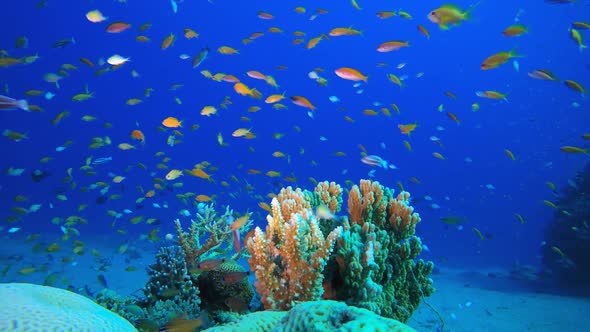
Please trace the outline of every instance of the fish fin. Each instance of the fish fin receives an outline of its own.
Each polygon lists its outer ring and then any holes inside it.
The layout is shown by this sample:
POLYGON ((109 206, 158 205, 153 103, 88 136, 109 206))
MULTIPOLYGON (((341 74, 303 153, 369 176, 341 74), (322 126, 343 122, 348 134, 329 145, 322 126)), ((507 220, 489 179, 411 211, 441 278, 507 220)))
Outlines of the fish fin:
POLYGON ((463 18, 464 20, 468 20, 470 17, 471 12, 482 2, 480 1, 482 0, 478 1, 466 10, 463 14, 463 18))
POLYGON ((30 111, 29 108, 28 103, 25 99, 17 101, 17 107, 21 109, 22 110, 26 111, 30 111))

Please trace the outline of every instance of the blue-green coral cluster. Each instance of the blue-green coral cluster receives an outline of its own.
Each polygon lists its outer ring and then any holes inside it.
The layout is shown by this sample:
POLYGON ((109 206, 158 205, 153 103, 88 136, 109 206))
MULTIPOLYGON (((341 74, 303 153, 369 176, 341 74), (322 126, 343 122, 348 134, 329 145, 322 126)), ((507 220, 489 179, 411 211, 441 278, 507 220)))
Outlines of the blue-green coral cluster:
POLYGON ((336 243, 335 258, 338 267, 335 279, 339 279, 342 285, 336 294, 337 298, 343 300, 352 305, 366 308, 382 316, 394 318, 403 322, 408 320, 423 298, 433 293, 432 281, 429 277, 433 269, 433 263, 415 260, 422 250, 420 238, 415 235, 415 226, 420 220, 419 215, 413 212, 413 208, 409 204, 409 193, 403 192, 396 197, 391 189, 383 187, 377 182, 361 181, 361 187, 354 186, 350 192, 348 202, 349 220, 344 222, 345 231, 336 243))
POLYGON ((173 315, 184 315, 190 318, 197 318, 200 313, 200 303, 199 290, 195 281, 188 272, 182 249, 178 246, 162 247, 156 256, 156 263, 148 267, 148 273, 149 279, 145 286, 143 291, 145 296, 145 306, 154 308, 163 309, 167 312, 173 315))
MULTIPOLYGON (((344 227, 344 231, 337 241, 331 261, 325 271, 327 281, 325 285, 327 292, 326 297, 344 301, 348 304, 368 309, 382 316, 393 318, 403 322, 407 321, 420 303, 422 298, 429 296, 434 292, 432 281, 429 277, 434 267, 432 262, 426 262, 416 257, 421 253, 422 245, 420 238, 415 235, 415 228, 420 218, 410 205, 409 193, 403 192, 394 197, 394 190, 383 186, 375 181, 361 180, 360 186, 353 186, 348 195, 348 217, 338 217, 331 221, 320 221, 325 226, 340 224, 344 227)), ((312 205, 327 204, 325 200, 319 199, 330 195, 322 194, 318 187, 328 188, 328 183, 319 183, 314 192, 305 191, 312 205)), ((329 190, 334 195, 329 201, 338 202, 338 206, 333 205, 329 208, 335 213, 341 209, 341 190, 329 190)), ((330 189, 335 185, 330 183, 330 189)))
POLYGON ((96 295, 97 303, 117 313, 139 327, 152 326, 162 326, 175 317, 182 316, 189 318, 197 318, 200 314, 200 303, 199 290, 186 268, 183 252, 179 246, 161 247, 156 256, 156 262, 148 268, 149 279, 143 290, 145 296, 141 298, 127 297, 122 297, 110 290, 103 290, 96 295))

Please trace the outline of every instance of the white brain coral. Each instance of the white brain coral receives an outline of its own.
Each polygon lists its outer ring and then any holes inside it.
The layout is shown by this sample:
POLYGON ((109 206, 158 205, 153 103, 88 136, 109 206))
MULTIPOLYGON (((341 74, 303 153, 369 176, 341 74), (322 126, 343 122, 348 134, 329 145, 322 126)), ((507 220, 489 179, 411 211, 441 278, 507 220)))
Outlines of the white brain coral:
POLYGON ((32 284, 20 283, 6 283, 0 285, 0 331, 22 332, 61 331, 91 332, 110 331, 124 332, 131 331, 137 331, 129 322, 112 312, 104 308, 87 298, 69 291, 57 288, 32 284))

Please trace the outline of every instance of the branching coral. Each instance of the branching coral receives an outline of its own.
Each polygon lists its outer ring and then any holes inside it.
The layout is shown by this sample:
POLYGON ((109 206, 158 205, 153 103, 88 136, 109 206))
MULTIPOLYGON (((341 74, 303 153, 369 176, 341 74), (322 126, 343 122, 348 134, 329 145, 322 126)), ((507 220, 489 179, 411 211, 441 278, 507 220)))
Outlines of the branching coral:
POLYGON ((323 292, 322 284, 324 267, 327 263, 336 240, 341 235, 342 227, 337 227, 325 238, 320 229, 317 220, 313 214, 310 204, 301 190, 288 187, 283 189, 271 202, 272 214, 267 216, 268 225, 265 233, 257 226, 253 238, 246 243, 251 256, 248 261, 257 278, 255 288, 261 296, 262 304, 268 309, 279 309, 283 310, 291 308, 295 301, 307 301, 320 299, 323 292))
MULTIPOLYGON (((233 239, 235 235, 232 233, 231 224, 234 220, 233 211, 226 207, 225 213, 218 217, 213 204, 203 206, 205 207, 196 214, 196 220, 191 220, 191 225, 188 233, 183 231, 180 220, 175 220, 175 224, 178 236, 178 243, 184 252, 185 261, 189 269, 197 265, 199 262, 219 256, 219 252, 221 248, 228 249, 233 247, 233 239), (206 242, 200 244, 204 238, 206 242)), ((247 232, 251 225, 251 219, 238 231, 241 234, 247 232)), ((238 259, 245 250, 242 246, 231 258, 238 259)))

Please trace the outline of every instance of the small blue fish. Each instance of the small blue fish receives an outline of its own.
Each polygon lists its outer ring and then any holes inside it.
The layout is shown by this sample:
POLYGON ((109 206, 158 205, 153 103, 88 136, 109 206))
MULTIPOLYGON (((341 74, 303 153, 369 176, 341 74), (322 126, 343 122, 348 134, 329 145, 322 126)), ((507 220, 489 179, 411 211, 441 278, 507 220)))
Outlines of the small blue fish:
POLYGON ((519 72, 519 64, 517 60, 514 60, 513 62, 513 66, 516 72, 519 72))

